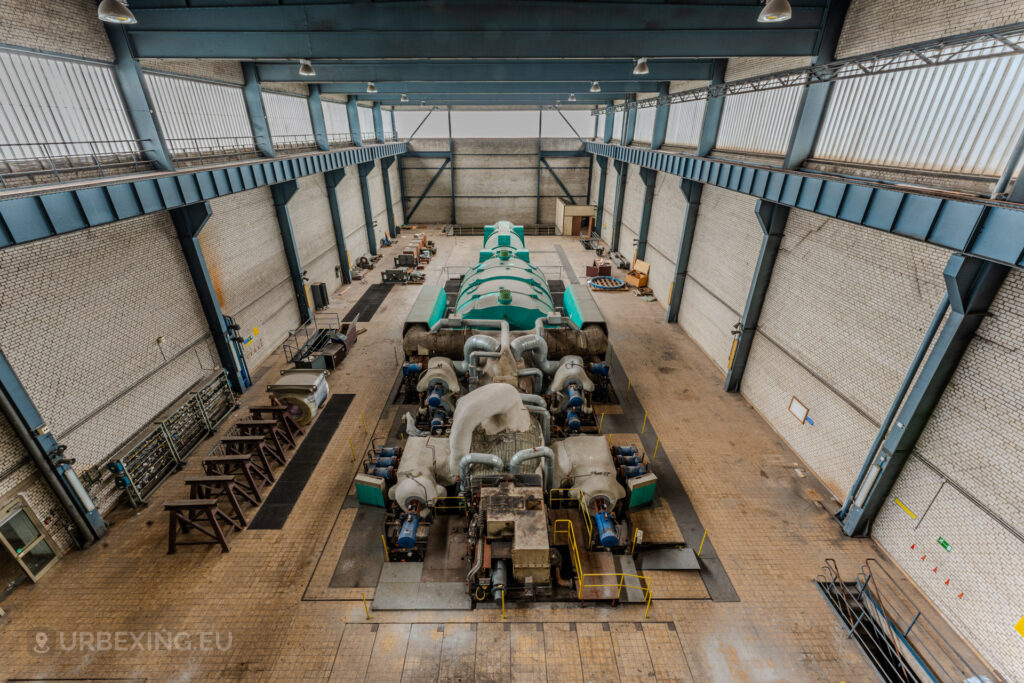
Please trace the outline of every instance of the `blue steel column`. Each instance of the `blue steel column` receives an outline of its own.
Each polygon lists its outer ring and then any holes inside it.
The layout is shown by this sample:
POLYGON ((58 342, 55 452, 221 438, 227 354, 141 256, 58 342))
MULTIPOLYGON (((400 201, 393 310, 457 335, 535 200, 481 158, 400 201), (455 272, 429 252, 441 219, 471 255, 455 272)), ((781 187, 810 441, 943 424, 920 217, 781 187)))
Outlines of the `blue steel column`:
POLYGON ((683 226, 676 262, 676 271, 670 293, 666 322, 676 323, 678 319, 684 285, 691 253, 699 209, 703 184, 685 179, 681 179, 680 186, 686 202, 686 210, 684 215, 683 226))
POLYGON ((636 95, 631 94, 626 96, 626 100, 627 110, 626 108, 623 124, 623 129, 621 135, 621 145, 628 146, 632 144, 635 135, 636 115, 636 108, 628 105, 634 104, 636 100, 636 95))
POLYGON ((308 107, 313 131, 318 149, 327 151, 329 148, 329 143, 324 119, 320 88, 319 84, 311 84, 309 87, 309 94, 307 98, 308 107))
POLYGON ((165 171, 174 170, 173 162, 159 122, 155 113, 155 107, 146 86, 142 70, 135 56, 124 27, 104 24, 115 58, 115 72, 126 109, 146 159, 153 161, 157 169, 165 171))
POLYGON ((221 365, 226 372, 233 390, 239 393, 244 392, 250 383, 244 366, 237 357, 230 343, 231 331, 227 328, 219 302, 211 280, 199 240, 199 234, 213 213, 209 202, 203 202, 169 210, 187 266, 193 281, 203 312, 208 324, 221 365))
POLYGON ((373 106, 373 115, 375 136, 378 143, 382 143, 385 141, 383 125, 383 121, 381 105, 378 101, 373 106))
POLYGON ((641 260, 645 259, 654 196, 657 178, 657 171, 646 168, 641 168, 639 172, 645 186, 645 191, 641 219, 638 231, 638 240, 636 252, 636 259, 641 260))
POLYGON ((382 181, 388 225, 388 233, 391 238, 395 238, 397 234, 392 203, 392 199, 389 174, 389 168, 395 161, 395 157, 386 157, 381 159, 381 165, 382 181))
POLYGON ((740 386, 775 263, 789 212, 787 207, 759 200, 755 210, 763 235, 761 248, 749 291, 737 338, 734 342, 724 389, 729 392, 739 392, 740 386))
POLYGON ((398 140, 396 119, 395 118, 395 110, 393 106, 390 111, 390 116, 393 134, 394 134, 394 139, 398 140))
POLYGON ((845 516, 840 519, 845 534, 859 536, 868 534, 872 523, 888 497, 895 482, 970 343, 1009 271, 1007 266, 987 262, 955 253, 948 261, 944 274, 950 311, 914 384, 893 427, 874 458, 858 488, 850 492, 845 516))
POLYGON ((72 466, 73 461, 63 457, 65 447, 57 442, 3 353, 0 350, 0 396, 3 412, 11 422, 11 426, 41 470, 42 474, 78 529, 80 546, 88 546, 106 534, 107 526, 94 502, 82 484, 72 466))
POLYGON ((606 108, 605 117, 605 128, 603 132, 602 141, 607 144, 611 142, 614 134, 614 112, 610 103, 606 108))
MULTIPOLYGON (((742 380, 776 259, 790 211, 788 207, 759 201, 756 209, 758 220, 764 233, 761 250, 752 280, 745 309, 741 319, 737 337, 734 341, 725 386, 727 392, 740 392, 742 380)), ((823 122, 831 92, 831 82, 805 85, 798 106, 794 127, 782 165, 788 169, 800 168, 811 154, 823 122)), ((834 60, 835 49, 850 0, 832 0, 829 5, 814 64, 824 64, 834 60)))
POLYGON ((374 220, 371 200, 368 183, 368 176, 373 170, 375 164, 374 160, 357 164, 364 214, 365 226, 370 252, 373 256, 377 254, 377 242, 374 230, 374 220))
POLYGON ((357 146, 363 146, 360 124, 358 113, 358 102, 354 97, 350 96, 346 104, 351 141, 357 146))
POLYGON ((617 173, 616 185, 614 198, 612 234, 609 244, 609 252, 618 251, 621 223, 621 215, 624 198, 626 182, 625 176, 628 170, 628 164, 614 159, 613 163, 617 173))
POLYGON ((255 62, 241 62, 245 82, 243 88, 243 94, 256 147, 265 157, 274 157, 275 153, 261 93, 261 88, 257 73, 255 62))
POLYGON ((296 180, 291 180, 271 185, 271 189, 285 253, 288 264, 301 322, 305 323, 312 318, 308 297, 305 286, 305 274, 301 265, 293 226, 288 209, 288 203, 298 189, 298 184, 296 180))
POLYGON ((602 234, 603 217, 607 175, 607 168, 608 158, 602 156, 594 155, 594 159, 600 168, 598 191, 596 201, 596 227, 598 235, 602 234))
POLYGON ((327 195, 338 253, 343 282, 347 284, 352 282, 346 243, 337 190, 338 185, 345 175, 345 168, 329 171, 324 174, 327 195))
MULTIPOLYGON (((708 156, 716 145, 725 99, 723 95, 708 97, 706 105, 696 152, 697 156, 708 156)), ((724 83, 727 64, 727 60, 715 60, 712 77, 709 85, 719 85, 724 83)))
MULTIPOLYGON (((660 100, 656 109, 653 134, 652 135, 651 149, 660 149, 665 142, 670 105, 660 100)), ((658 93, 660 97, 667 97, 669 89, 669 82, 660 82, 658 85, 658 93)))

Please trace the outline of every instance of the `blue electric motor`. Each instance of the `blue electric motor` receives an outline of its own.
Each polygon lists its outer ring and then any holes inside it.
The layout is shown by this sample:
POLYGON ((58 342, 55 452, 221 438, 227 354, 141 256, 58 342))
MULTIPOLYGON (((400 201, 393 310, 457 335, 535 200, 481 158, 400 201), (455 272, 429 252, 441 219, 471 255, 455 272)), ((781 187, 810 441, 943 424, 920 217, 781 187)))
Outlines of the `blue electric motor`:
POLYGON ((622 466, 635 466, 642 465, 642 456, 638 455, 631 456, 616 456, 616 464, 622 466))
POLYGON ((403 374, 407 376, 410 375, 417 374, 421 371, 422 367, 419 363, 405 363, 402 367, 403 374))
POLYGON ((567 427, 570 432, 578 432, 581 428, 581 420, 578 414, 572 410, 566 412, 567 423, 567 427))
POLYGON ((617 456, 627 456, 636 455, 638 452, 637 446, 617 446, 613 447, 613 454, 617 456))
POLYGON ((594 518, 597 526, 598 536, 601 545, 611 548, 617 546, 619 543, 616 530, 615 523, 609 511, 603 511, 597 513, 594 518))
POLYGON ((592 374, 599 376, 608 376, 610 372, 610 367, 608 363, 593 363, 590 369, 592 374))
POLYGON ((438 409, 432 412, 430 427, 432 431, 441 429, 444 425, 446 414, 443 410, 438 409))
POLYGON ((365 473, 375 476, 380 477, 384 479, 389 479, 393 471, 393 467, 378 467, 370 466, 365 473))
POLYGON ((444 393, 444 389, 443 385, 438 383, 431 386, 428 392, 427 403, 430 406, 435 408, 441 405, 441 401, 444 393))
POLYGON ((624 466, 621 468, 624 476, 627 479, 642 475, 646 473, 646 467, 643 465, 639 465, 637 466, 624 466))
POLYGON ((379 447, 375 450, 375 454, 378 458, 385 457, 385 458, 396 457, 398 454, 398 447, 379 447))
POLYGON ((417 514, 407 512, 398 536, 397 545, 405 550, 409 550, 415 547, 417 531, 422 518, 417 514))
POLYGON ((396 458, 392 457, 382 457, 377 459, 372 463, 376 467, 394 467, 397 463, 396 458))
POLYGON ((578 384, 570 384, 567 388, 569 399, 569 405, 573 407, 579 407, 583 405, 583 398, 581 390, 578 384))

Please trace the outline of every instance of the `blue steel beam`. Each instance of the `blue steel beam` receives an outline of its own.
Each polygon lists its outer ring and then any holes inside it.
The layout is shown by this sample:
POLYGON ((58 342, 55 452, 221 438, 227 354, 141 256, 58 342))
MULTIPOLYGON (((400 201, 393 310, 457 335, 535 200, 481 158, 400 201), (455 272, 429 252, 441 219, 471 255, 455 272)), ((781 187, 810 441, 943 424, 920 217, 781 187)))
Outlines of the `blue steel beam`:
POLYGON ((450 156, 444 152, 444 160, 441 165, 437 168, 435 173, 431 178, 421 194, 417 199, 415 203, 405 216, 407 222, 411 222, 413 215, 418 207, 427 196, 432 187, 451 161, 450 156))
POLYGON ((323 113, 320 86, 312 83, 309 87, 309 93, 307 100, 311 123, 318 150, 329 150, 329 145, 323 113))
POLYGON ((235 353, 230 342, 231 332, 227 326, 205 260, 199 241, 199 234, 213 213, 209 201, 171 209, 169 213, 177 234, 187 266, 193 281, 200 304, 206 318, 222 368, 225 370, 233 390, 238 393, 244 392, 249 385, 245 371, 235 353))
MULTIPOLYGON (((589 90, 592 80, 560 81, 476 81, 472 82, 458 81, 412 81, 404 80, 374 82, 379 95, 394 95, 409 94, 414 101, 413 95, 462 94, 541 94, 564 98, 570 93, 580 95, 590 95, 589 90)), ((601 94, 606 99, 617 94, 619 99, 626 94, 649 93, 663 82, 658 80, 657 85, 650 81, 626 81, 619 79, 612 81, 601 81, 601 94)), ((323 93, 348 94, 363 96, 366 90, 366 81, 325 83, 321 85, 323 93)))
POLYGON ((865 179, 855 179, 806 170, 791 170, 773 166, 592 142, 585 142, 586 151, 621 162, 632 163, 704 184, 717 186, 768 201, 932 244, 987 260, 1024 268, 1024 207, 1011 202, 962 196, 924 188, 918 189, 865 179))
POLYGON ((596 215, 595 217, 597 233, 603 237, 602 232, 603 218, 607 176, 607 168, 608 158, 595 155, 594 160, 599 165, 599 172, 598 189, 596 201, 596 215))
POLYGON ((616 160, 613 162, 616 172, 616 183, 614 197, 612 228, 612 234, 609 243, 609 252, 618 251, 622 216, 622 211, 626 186, 626 176, 628 172, 628 164, 622 161, 616 160))
MULTIPOLYGON (((651 149, 660 149, 663 145, 666 137, 668 120, 670 105, 660 102, 656 108, 655 118, 651 144, 651 149)), ((658 90, 659 95, 664 96, 668 94, 669 88, 669 82, 659 83, 658 90)))
POLYGON ((405 141, 384 144, 240 163, 220 168, 180 171, 133 180, 129 178, 94 180, 74 189, 32 188, 0 195, 0 248, 50 237, 138 216, 196 203, 304 176, 336 170, 367 161, 404 154, 409 148, 405 141))
MULTIPOLYGON (((379 87, 402 83, 427 87, 434 82, 445 82, 450 84, 488 82, 543 82, 589 84, 594 80, 615 89, 618 83, 645 83, 649 93, 655 82, 663 80, 708 80, 713 76, 714 60, 696 60, 648 59, 651 74, 642 76, 631 75, 634 60, 630 59, 516 60, 426 60, 422 59, 400 60, 317 61, 315 81, 323 84, 327 93, 332 83, 354 83, 363 86, 355 94, 362 94, 368 81, 374 82, 379 87)), ((288 82, 310 80, 298 74, 299 65, 295 59, 282 62, 259 62, 257 68, 261 82, 283 81, 288 82)))
POLYGON ((379 144, 385 141, 381 103, 377 101, 373 106, 373 111, 374 131, 376 140, 379 144))
POLYGON ((65 446, 58 443, 4 354, 0 350, 0 396, 3 400, 3 411, 15 432, 24 443, 26 449, 42 471, 43 476, 74 522, 79 532, 78 543, 87 547, 107 533, 107 526, 93 500, 85 489, 72 466, 73 460, 64 458, 65 446))
POLYGON ((339 259, 343 283, 352 283, 347 247, 345 241, 344 228, 337 191, 337 186, 345 176, 345 168, 324 173, 327 196, 332 219, 332 223, 339 259))
POLYGON ((273 158, 275 153, 262 97, 260 82, 253 62, 241 62, 244 79, 243 93, 250 124, 257 149, 266 157, 273 158))
POLYGON ((970 343, 1010 270, 1005 266, 955 254, 949 258, 944 274, 950 311, 906 400, 894 426, 889 432, 877 454, 870 454, 865 476, 857 489, 851 490, 844 515, 840 520, 845 534, 853 536, 867 535, 878 512, 888 499, 894 484, 970 343))
POLYGON ((577 204, 573 196, 569 191, 555 171, 544 157, 542 153, 540 159, 542 164, 547 169, 558 185, 569 202, 574 205, 577 204))
POLYGON ((153 162, 158 170, 174 170, 174 165, 163 132, 155 113, 155 107, 148 91, 140 64, 133 53, 123 26, 104 24, 115 59, 114 70, 128 115, 135 130, 136 137, 140 139, 144 156, 153 162))
POLYGON ((666 322, 677 323, 688 266, 692 250, 692 244, 697 222, 703 185, 690 180, 682 179, 679 184, 684 196, 686 207, 676 262, 676 269, 670 293, 666 322))
POLYGON ((395 222, 393 207, 389 172, 389 168, 396 158, 390 157, 381 160, 381 165, 382 181, 388 226, 388 233, 390 238, 395 238, 398 234, 395 222))
POLYGON ((378 248, 374 230, 374 218, 368 180, 368 176, 372 171, 377 162, 371 161, 357 165, 364 214, 365 226, 370 253, 376 256, 378 248))
MULTIPOLYGON (((577 94, 575 103, 567 103, 568 92, 551 94, 523 93, 504 93, 500 92, 486 93, 419 93, 412 92, 408 93, 410 103, 403 103, 399 94, 363 94, 358 96, 360 101, 377 102, 387 106, 412 106, 430 107, 503 105, 507 106, 540 107, 558 106, 563 109, 589 109, 596 105, 606 103, 606 94, 577 94)), ((616 97, 622 98, 627 95, 620 94, 616 97)))
MULTIPOLYGON (((623 127, 620 139, 622 145, 627 146, 631 145, 634 139, 635 134, 636 118, 637 110, 634 106, 627 110, 623 119, 623 127)), ((626 98, 627 103, 636 101, 636 95, 631 95, 626 98)))
POLYGON ((636 258, 640 260, 645 260, 653 201, 657 178, 657 171, 644 168, 640 168, 639 173, 641 178, 644 183, 645 188, 640 225, 638 228, 638 239, 636 251, 636 258))
POLYGON ((130 29, 140 57, 288 59, 466 58, 583 58, 652 56, 672 57, 812 55, 816 50, 825 0, 798 2, 792 19, 782 24, 758 24, 758 4, 682 3, 657 4, 626 2, 588 3, 582 12, 576 2, 489 2, 485 8, 467 3, 346 3, 278 5, 231 2, 185 8, 170 3, 170 9, 152 9, 132 4, 138 23, 130 29))
POLYGON ((737 336, 734 340, 725 383, 725 391, 730 392, 738 392, 740 387, 759 319, 778 253, 790 208, 762 200, 757 203, 755 212, 763 234, 762 244, 752 279, 737 336))
POLYGON ((361 126, 358 114, 358 101, 351 97, 347 100, 346 107, 351 141, 357 146, 363 146, 361 126))
POLYGON ((605 106, 605 128, 603 132, 602 140, 605 144, 610 143, 614 135, 614 113, 612 110, 610 105, 605 106))
POLYGON ((289 180, 271 186, 271 190, 285 254, 289 269, 301 323, 312 320, 312 315, 305 283, 307 278, 301 264, 293 226, 288 208, 288 203, 297 191, 298 187, 297 180, 289 180))

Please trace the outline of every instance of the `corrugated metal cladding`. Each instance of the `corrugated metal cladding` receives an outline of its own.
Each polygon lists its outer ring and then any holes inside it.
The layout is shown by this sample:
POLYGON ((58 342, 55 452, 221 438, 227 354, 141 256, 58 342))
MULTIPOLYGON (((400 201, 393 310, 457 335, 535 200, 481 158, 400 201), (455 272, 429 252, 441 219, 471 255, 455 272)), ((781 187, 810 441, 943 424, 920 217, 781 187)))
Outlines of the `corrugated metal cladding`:
POLYGON ((371 137, 375 134, 375 128, 374 124, 373 111, 371 107, 357 107, 360 131, 364 139, 371 137))
POLYGON ((274 144, 288 144, 304 141, 312 141, 314 138, 307 100, 303 97, 281 93, 262 91, 262 97, 272 140, 274 144))
POLYGON ((348 136, 350 132, 348 119, 347 104, 329 101, 322 101, 323 112, 326 131, 329 138, 333 136, 348 136))
POLYGON ((722 149, 769 154, 784 154, 788 145, 802 88, 789 88, 742 93, 726 96, 716 147, 722 149))
POLYGON ((636 118, 634 140, 638 142, 645 142, 650 143, 653 137, 654 125, 657 107, 645 107, 636 109, 636 118))
POLYGON ((395 134, 394 126, 392 122, 391 112, 386 111, 382 113, 382 119, 385 136, 385 139, 393 138, 395 134))
POLYGON ((125 110, 112 66, 105 64, 80 60, 53 58, 0 49, 0 158, 7 160, 137 152, 135 133, 125 110))
POLYGON ((254 148, 254 141, 241 87, 146 72, 145 81, 153 99, 157 115, 172 154, 193 152, 198 150, 254 148))
POLYGON ((600 113, 595 117, 595 121, 594 139, 603 139, 604 132, 606 123, 606 113, 600 113))
POLYGON ((674 103, 670 106, 666 135, 667 144, 690 147, 696 147, 699 141, 706 105, 706 99, 674 103))
POLYGON ((1003 172, 1011 152, 1024 127, 1024 55, 1011 56, 837 81, 814 154, 814 158, 869 164, 978 175, 998 176, 1003 172))
POLYGON ((622 111, 616 111, 614 115, 613 130, 612 140, 621 140, 622 136, 624 119, 622 111))

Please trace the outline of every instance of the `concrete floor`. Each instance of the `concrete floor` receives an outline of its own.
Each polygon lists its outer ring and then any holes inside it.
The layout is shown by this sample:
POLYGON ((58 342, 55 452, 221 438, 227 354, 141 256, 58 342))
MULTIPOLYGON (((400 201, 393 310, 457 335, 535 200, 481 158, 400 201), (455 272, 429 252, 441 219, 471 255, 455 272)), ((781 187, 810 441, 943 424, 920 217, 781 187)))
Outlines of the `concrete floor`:
MULTIPOLYGON (((9 613, 0 623, 0 672, 8 677, 185 680, 222 678, 278 680, 565 680, 866 681, 877 677, 812 583, 826 557, 836 559, 844 573, 853 576, 867 557, 882 555, 872 540, 844 538, 830 515, 835 503, 742 397, 722 392, 722 373, 678 326, 665 324, 663 304, 643 302, 628 293, 594 294, 609 323, 612 343, 661 438, 659 456, 672 462, 714 544, 707 558, 724 563, 740 602, 717 602, 695 589, 690 599, 672 599, 671 585, 656 596, 646 621, 641 606, 600 607, 557 604, 511 608, 504 623, 499 610, 364 613, 363 588, 331 589, 328 583, 356 510, 341 507, 355 470, 351 448, 361 455, 370 440, 362 425, 390 424, 385 402, 400 361, 401 324, 420 287, 394 287, 342 368, 330 376, 331 391, 356 394, 351 407, 282 530, 246 530, 233 536, 229 555, 212 546, 187 547, 166 556, 166 516, 160 502, 184 497, 183 477, 200 471, 199 456, 161 487, 148 509, 116 511, 109 536, 99 546, 66 556, 38 585, 23 585, 2 605, 9 613)), ((443 266, 473 264, 481 237, 447 238, 432 230, 440 251, 427 270, 429 283, 440 280, 443 266)), ((555 243, 562 246, 577 274, 594 255, 569 238, 527 237, 535 264, 560 265, 555 243)), ((331 310, 344 314, 371 283, 379 282, 379 269, 334 295, 331 310)), ((259 384, 243 396, 243 404, 265 403, 264 385, 286 363, 277 352, 259 384)), ((883 558, 892 574, 900 571, 883 558)), ((383 250, 388 261, 396 249, 383 250)))

